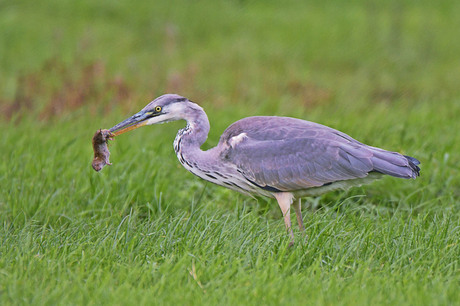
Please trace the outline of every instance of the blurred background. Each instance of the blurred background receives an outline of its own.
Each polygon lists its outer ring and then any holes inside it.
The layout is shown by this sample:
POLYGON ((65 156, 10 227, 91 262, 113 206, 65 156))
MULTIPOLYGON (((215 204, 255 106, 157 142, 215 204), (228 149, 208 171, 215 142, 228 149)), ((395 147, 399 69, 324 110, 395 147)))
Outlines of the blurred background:
MULTIPOLYGON (((4 158, 1 166, 4 203, 14 203, 3 206, 14 217, 17 205, 33 214, 45 206, 46 196, 60 190, 77 204, 88 208, 88 199, 100 199, 96 190, 102 186, 120 194, 137 190, 130 203, 142 203, 161 193, 187 198, 194 185, 200 194, 203 182, 186 173, 175 160, 172 147, 174 136, 183 123, 144 128, 118 138, 112 149, 114 166, 104 169, 102 174, 93 173, 89 165, 92 157, 90 140, 95 129, 111 127, 161 94, 178 93, 202 105, 210 116, 211 132, 205 149, 215 145, 224 129, 234 121, 249 115, 286 115, 318 122, 341 130, 366 143, 417 157, 422 161, 423 176, 417 185, 432 202, 440 196, 457 196, 459 139, 457 131, 460 112, 460 2, 452 0, 434 1, 297 1, 293 0, 275 1, 205 1, 170 0, 166 1, 63 1, 59 0, 25 1, 0 1, 0 126, 3 130, 0 145, 4 158), (30 191, 31 201, 18 200, 12 192, 30 191), (80 193, 93 194, 79 198, 80 193), (168 183, 172 177, 177 184, 168 183)), ((390 189, 394 181, 390 180, 375 189, 390 189)), ((409 190, 415 186, 406 184, 401 190, 409 190)))
POLYGON ((408 111, 422 103, 447 103, 459 97, 460 67, 460 40, 458 35, 460 4, 456 1, 302 1, 287 0, 283 1, 147 1, 133 4, 129 1, 59 1, 48 0, 38 3, 27 1, 1 1, 0 6, 0 94, 3 119, 11 119, 23 108, 38 113, 41 120, 66 115, 84 106, 91 115, 99 116, 116 107, 134 111, 155 97, 166 92, 176 92, 210 108, 225 108, 242 102, 248 113, 255 110, 275 114, 297 112, 318 107, 352 109, 357 105, 362 108, 387 107, 403 108, 408 111))

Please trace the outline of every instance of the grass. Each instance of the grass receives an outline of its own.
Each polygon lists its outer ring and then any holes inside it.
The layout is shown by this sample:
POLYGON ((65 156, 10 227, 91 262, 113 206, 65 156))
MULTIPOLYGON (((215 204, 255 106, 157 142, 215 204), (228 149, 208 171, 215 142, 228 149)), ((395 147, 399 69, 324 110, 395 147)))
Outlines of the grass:
POLYGON ((34 4, 23 0, 0 3, 0 153, 0 300, 2 304, 306 304, 350 305, 369 304, 460 305, 460 250, 459 159, 460 76, 457 1, 331 2, 313 1, 309 3, 264 1, 162 1, 134 5, 130 2, 56 1, 49 0, 34 4), (366 143, 415 156, 422 161, 422 176, 413 182, 389 177, 367 186, 307 200, 303 210, 307 236, 302 236, 295 227, 296 243, 291 249, 278 206, 273 200, 252 199, 202 181, 183 170, 173 154, 172 141, 182 123, 143 128, 117 138, 111 147, 113 165, 96 174, 89 165, 92 157, 90 138, 96 129, 114 125, 163 92, 177 92, 205 106, 212 125, 206 149, 216 144, 222 131, 235 120, 250 115, 289 115, 333 126, 366 143))

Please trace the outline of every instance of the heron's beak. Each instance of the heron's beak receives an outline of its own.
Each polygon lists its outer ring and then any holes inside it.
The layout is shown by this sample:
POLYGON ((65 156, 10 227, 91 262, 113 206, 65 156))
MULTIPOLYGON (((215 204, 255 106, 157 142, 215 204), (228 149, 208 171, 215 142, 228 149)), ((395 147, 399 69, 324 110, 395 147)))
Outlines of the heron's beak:
POLYGON ((152 113, 142 111, 138 113, 127 119, 123 121, 108 130, 115 136, 117 136, 126 132, 133 130, 142 126, 146 125, 147 121, 146 119, 150 118, 152 113))

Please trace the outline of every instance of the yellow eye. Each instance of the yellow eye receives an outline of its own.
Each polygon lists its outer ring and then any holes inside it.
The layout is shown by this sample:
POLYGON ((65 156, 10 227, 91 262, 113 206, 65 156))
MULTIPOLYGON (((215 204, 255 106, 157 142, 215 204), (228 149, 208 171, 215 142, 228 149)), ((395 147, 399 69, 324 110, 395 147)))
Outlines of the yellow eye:
POLYGON ((159 112, 163 109, 159 106, 156 106, 155 108, 155 112, 159 112))

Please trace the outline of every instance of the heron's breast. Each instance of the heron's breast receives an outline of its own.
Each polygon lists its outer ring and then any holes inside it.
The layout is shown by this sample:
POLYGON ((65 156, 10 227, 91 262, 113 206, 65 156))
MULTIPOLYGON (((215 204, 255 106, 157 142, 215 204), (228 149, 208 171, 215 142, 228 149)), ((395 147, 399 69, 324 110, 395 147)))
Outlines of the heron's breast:
POLYGON ((224 166, 218 167, 207 167, 197 162, 188 159, 186 154, 185 154, 180 150, 176 152, 176 154, 179 161, 187 171, 209 182, 249 195, 271 196, 271 194, 261 189, 247 181, 241 174, 233 170, 229 167, 224 166))

